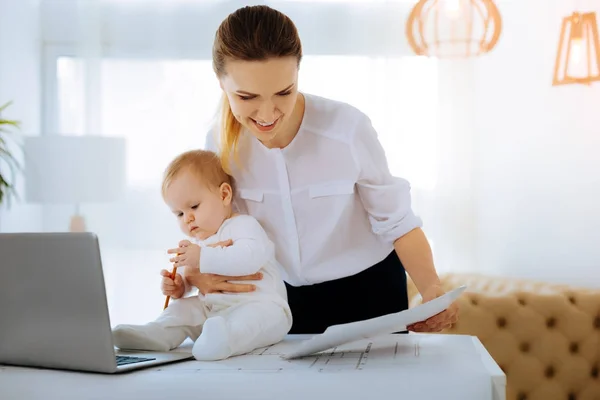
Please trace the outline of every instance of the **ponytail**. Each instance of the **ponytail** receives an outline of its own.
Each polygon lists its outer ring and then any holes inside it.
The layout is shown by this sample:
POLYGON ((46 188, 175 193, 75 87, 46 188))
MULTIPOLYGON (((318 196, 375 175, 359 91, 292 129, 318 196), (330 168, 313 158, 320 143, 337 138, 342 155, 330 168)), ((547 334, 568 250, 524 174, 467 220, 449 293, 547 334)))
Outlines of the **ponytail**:
POLYGON ((223 168, 228 174, 231 174, 231 155, 234 159, 237 163, 238 149, 238 145, 241 128, 241 125, 232 112, 227 96, 223 93, 221 109, 221 116, 219 150, 221 161, 223 168))

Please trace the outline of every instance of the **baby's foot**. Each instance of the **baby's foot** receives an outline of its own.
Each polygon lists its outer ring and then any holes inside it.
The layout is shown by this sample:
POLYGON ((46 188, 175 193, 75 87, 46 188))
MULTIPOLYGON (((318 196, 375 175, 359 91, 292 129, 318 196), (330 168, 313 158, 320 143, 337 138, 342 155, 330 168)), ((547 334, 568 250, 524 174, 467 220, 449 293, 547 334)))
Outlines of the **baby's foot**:
POLYGON ((150 323, 145 325, 118 325, 113 330, 113 337, 115 346, 121 349, 134 350, 163 351, 168 351, 180 345, 186 337, 185 331, 176 327, 168 327, 166 328, 154 323, 150 323))
POLYGON ((192 352, 195 359, 202 361, 212 361, 225 359, 231 356, 232 352, 231 347, 229 344, 229 333, 226 320, 220 316, 217 316, 207 319, 203 326, 201 334, 194 344, 192 352))

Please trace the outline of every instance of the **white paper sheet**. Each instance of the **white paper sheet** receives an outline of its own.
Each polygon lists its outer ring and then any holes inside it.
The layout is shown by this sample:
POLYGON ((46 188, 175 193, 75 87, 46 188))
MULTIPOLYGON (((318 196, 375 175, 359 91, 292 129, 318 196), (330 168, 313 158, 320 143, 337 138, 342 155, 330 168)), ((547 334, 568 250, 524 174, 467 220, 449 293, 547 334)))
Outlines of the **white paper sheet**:
POLYGON ((450 363, 456 366, 474 362, 480 365, 481 356, 471 337, 464 335, 449 335, 401 334, 399 335, 384 335, 347 343, 326 351, 296 359, 285 359, 285 355, 307 340, 290 338, 268 347, 258 349, 250 353, 217 362, 205 362, 195 361, 159 366, 153 369, 154 371, 195 373, 218 372, 249 372, 256 373, 317 372, 365 371, 370 372, 383 369, 395 369, 402 365, 411 365, 429 358, 439 365, 450 363))
POLYGON ((313 354, 347 343, 362 339, 406 330, 407 325, 425 320, 445 310, 463 293, 467 286, 463 285, 433 300, 401 312, 367 320, 331 326, 322 334, 314 336, 310 339, 302 342, 285 354, 284 358, 291 359, 313 354))

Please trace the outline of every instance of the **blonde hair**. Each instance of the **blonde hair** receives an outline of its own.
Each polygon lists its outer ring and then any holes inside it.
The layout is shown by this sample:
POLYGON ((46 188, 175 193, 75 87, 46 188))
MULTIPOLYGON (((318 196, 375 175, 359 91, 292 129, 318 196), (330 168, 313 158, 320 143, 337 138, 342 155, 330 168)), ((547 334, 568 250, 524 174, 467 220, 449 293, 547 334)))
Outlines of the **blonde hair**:
POLYGON ((174 179, 183 171, 189 171, 196 175, 202 182, 206 183, 209 188, 219 188, 224 182, 231 186, 233 185, 231 176, 225 172, 218 156, 213 151, 199 150, 191 150, 181 154, 171 161, 167 167, 164 173, 161 192, 164 198, 167 189, 174 179))
MULTIPOLYGON (((213 68, 218 78, 226 74, 225 67, 227 60, 262 61, 272 58, 289 57, 296 57, 299 66, 302 56, 302 46, 297 29, 291 19, 279 11, 264 5, 242 7, 231 14, 221 23, 216 33, 213 48, 213 68)), ((224 170, 231 174, 230 161, 232 156, 237 161, 238 142, 242 126, 232 112, 227 96, 223 95, 221 107, 219 149, 224 170)))

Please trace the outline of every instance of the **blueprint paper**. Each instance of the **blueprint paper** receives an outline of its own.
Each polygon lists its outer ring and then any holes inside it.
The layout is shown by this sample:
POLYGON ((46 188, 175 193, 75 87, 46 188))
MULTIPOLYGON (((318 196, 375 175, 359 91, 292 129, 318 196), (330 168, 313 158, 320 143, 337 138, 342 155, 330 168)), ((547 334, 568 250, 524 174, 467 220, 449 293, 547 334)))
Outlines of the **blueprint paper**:
POLYGON ((422 321, 439 313, 448 308, 465 290, 467 286, 463 285, 435 299, 404 311, 362 321, 331 326, 324 332, 300 343, 282 356, 287 359, 296 358, 312 354, 361 339, 402 331, 410 324, 422 321))
POLYGON ((203 361, 187 362, 155 367, 155 371, 193 373, 253 372, 272 373, 300 372, 317 373, 360 371, 366 373, 412 365, 416 362, 421 362, 425 365, 431 361, 443 369, 446 364, 458 367, 471 363, 481 364, 481 355, 470 336, 464 335, 416 334, 384 335, 352 342, 312 355, 295 359, 287 359, 283 357, 305 339, 288 339, 273 345, 255 350, 247 354, 216 362, 203 361))

